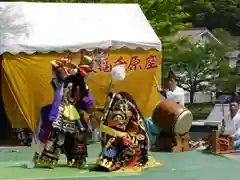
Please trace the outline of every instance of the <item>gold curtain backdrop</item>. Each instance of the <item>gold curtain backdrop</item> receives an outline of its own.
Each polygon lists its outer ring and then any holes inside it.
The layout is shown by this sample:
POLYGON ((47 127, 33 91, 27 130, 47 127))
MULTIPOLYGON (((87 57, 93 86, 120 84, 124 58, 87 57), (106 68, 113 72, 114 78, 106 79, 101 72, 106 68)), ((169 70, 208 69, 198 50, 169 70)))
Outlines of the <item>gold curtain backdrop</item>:
MULTIPOLYGON (((37 54, 29 55, 21 53, 17 55, 4 55, 2 65, 3 71, 1 72, 2 84, 2 94, 5 108, 9 119, 13 128, 28 128, 35 130, 37 122, 40 116, 40 110, 43 106, 51 103, 53 98, 53 90, 50 83, 52 76, 52 71, 50 61, 64 57, 72 58, 73 62, 79 63, 83 54, 90 54, 86 51, 81 51, 81 53, 64 53, 60 54, 56 53, 42 54, 37 54)), ((158 92, 156 90, 155 76, 160 84, 161 58, 161 52, 154 50, 145 51, 138 49, 135 50, 123 49, 118 50, 113 50, 105 51, 106 56, 105 61, 101 64, 99 72, 92 75, 88 82, 89 87, 93 97, 94 102, 96 106, 103 106, 105 102, 106 97, 110 83, 111 77, 111 69, 114 65, 124 63, 127 71, 126 78, 122 81, 113 82, 113 90, 117 92, 122 91, 130 92, 139 106, 140 109, 145 117, 151 116, 153 110, 160 97, 158 92)))

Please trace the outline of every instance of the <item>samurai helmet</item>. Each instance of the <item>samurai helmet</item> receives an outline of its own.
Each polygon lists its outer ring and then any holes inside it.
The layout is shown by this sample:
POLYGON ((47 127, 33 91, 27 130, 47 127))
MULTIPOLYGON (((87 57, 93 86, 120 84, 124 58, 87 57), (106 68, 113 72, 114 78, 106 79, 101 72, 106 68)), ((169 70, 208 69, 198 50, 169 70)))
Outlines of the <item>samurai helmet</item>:
POLYGON ((93 56, 84 55, 82 59, 81 60, 80 64, 78 65, 80 72, 83 76, 87 76, 90 72, 96 72, 95 69, 96 69, 96 65, 99 64, 100 64, 100 62, 102 59, 102 55, 100 54, 101 55, 93 56))
POLYGON ((93 63, 94 57, 89 57, 91 56, 84 55, 79 65, 79 66, 84 65, 91 65, 93 63))
POLYGON ((81 75, 85 77, 89 74, 89 73, 94 71, 93 68, 94 58, 86 55, 84 55, 79 65, 78 64, 78 68, 79 70, 81 75))
POLYGON ((95 63, 99 63, 99 61, 101 61, 103 57, 102 54, 98 54, 100 55, 93 56, 83 55, 83 57, 80 63, 80 65, 92 65, 95 61, 95 63))

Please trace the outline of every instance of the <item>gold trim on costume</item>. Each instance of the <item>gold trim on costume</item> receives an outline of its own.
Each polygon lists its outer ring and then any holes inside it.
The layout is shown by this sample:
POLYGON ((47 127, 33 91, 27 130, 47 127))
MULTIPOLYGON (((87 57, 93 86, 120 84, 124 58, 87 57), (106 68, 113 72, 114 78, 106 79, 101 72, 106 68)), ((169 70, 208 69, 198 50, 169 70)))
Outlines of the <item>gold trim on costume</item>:
POLYGON ((103 132, 111 136, 116 137, 121 137, 121 138, 129 136, 128 135, 128 133, 123 132, 115 130, 114 129, 109 127, 105 125, 101 125, 100 128, 101 132, 103 132))

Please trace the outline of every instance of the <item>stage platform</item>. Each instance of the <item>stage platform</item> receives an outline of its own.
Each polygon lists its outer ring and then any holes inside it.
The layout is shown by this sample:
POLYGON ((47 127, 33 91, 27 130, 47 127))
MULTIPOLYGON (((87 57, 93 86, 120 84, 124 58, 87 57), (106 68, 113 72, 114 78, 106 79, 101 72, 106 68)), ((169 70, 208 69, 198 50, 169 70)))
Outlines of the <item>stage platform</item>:
MULTIPOLYGON (((163 153, 155 152, 151 153, 155 159, 164 163, 162 167, 145 169, 143 173, 135 172, 121 172, 111 173, 89 172, 88 169, 79 170, 75 169, 71 169, 65 166, 65 160, 61 159, 59 166, 55 169, 46 169, 42 168, 32 169, 25 169, 26 165, 32 157, 32 152, 30 148, 25 148, 18 147, 14 148, 0 148, 0 180, 49 180, 54 179, 61 180, 59 179, 68 180, 78 179, 101 180, 105 180, 109 179, 114 180, 122 179, 127 180, 147 180, 145 179, 157 180, 161 179, 166 180, 207 180, 211 179, 224 180, 236 180, 239 172, 240 155, 232 155, 220 156, 202 152, 203 151, 198 150, 180 153, 163 153)), ((89 146, 89 162, 91 165, 95 161, 97 156, 100 151, 100 144, 94 144, 89 146)))

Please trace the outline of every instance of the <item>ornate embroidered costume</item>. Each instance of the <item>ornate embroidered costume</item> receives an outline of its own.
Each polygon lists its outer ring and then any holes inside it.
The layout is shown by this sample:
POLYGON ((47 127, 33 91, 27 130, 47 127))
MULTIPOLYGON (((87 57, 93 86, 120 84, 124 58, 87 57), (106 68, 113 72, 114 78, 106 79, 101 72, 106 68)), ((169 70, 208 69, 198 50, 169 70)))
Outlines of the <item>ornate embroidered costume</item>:
POLYGON ((82 74, 80 67, 78 67, 64 60, 52 61, 54 76, 51 83, 55 91, 54 99, 52 104, 42 108, 41 117, 42 115, 40 129, 38 135, 38 139, 45 144, 45 145, 41 153, 35 153, 34 162, 38 164, 53 168, 55 167, 59 159, 60 154, 63 153, 67 156, 68 166, 80 168, 84 166, 86 162, 87 153, 86 138, 87 128, 88 130, 87 124, 83 117, 83 110, 87 111, 94 106, 89 90, 84 81, 85 74, 82 74))
POLYGON ((148 161, 148 151, 149 141, 143 123, 143 118, 134 100, 127 92, 121 92, 117 94, 113 94, 107 108, 105 108, 105 113, 102 119, 103 124, 101 125, 102 137, 102 151, 97 162, 98 166, 93 169, 99 171, 112 171, 119 170, 120 168, 143 167, 148 161))

